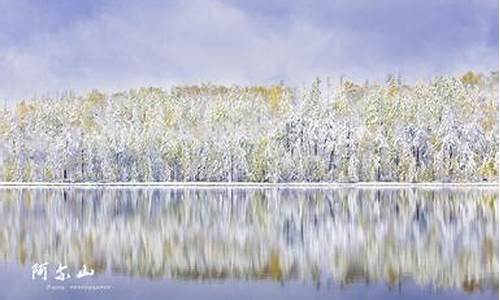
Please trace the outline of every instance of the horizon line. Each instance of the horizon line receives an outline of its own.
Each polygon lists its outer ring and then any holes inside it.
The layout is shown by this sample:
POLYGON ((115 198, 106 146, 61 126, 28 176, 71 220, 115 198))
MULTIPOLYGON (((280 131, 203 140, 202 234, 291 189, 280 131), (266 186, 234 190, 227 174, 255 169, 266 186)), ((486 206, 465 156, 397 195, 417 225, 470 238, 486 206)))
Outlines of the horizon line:
POLYGON ((0 182, 0 189, 17 188, 155 188, 176 189, 185 188, 194 189, 198 188, 202 189, 213 188, 234 188, 238 189, 242 188, 261 189, 277 188, 308 189, 346 189, 350 188, 373 189, 410 189, 414 188, 431 189, 462 188, 496 188, 498 191, 499 182, 455 182, 451 183, 433 182, 408 183, 400 182, 363 182, 351 183, 329 182, 284 182, 280 183, 258 182, 191 182, 77 182, 73 183, 57 182, 0 182))

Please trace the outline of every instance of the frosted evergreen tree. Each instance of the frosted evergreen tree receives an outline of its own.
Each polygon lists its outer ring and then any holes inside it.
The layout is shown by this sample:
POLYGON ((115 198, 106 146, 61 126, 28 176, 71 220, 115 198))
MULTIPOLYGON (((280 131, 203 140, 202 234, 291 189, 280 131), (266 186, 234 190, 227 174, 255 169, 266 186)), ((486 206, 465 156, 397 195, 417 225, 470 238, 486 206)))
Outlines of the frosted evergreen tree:
POLYGON ((438 77, 428 82, 417 82, 414 86, 406 85, 397 77, 390 77, 385 84, 367 83, 360 85, 344 78, 337 87, 328 80, 324 84, 318 78, 309 86, 294 88, 282 84, 271 86, 224 86, 210 85, 175 87, 169 90, 146 88, 119 92, 107 95, 95 90, 83 96, 67 92, 56 97, 24 101, 0 109, 0 181, 109 182, 192 181, 245 182, 348 182, 371 181, 433 182, 498 181, 498 73, 481 75, 470 72, 459 78, 438 77))

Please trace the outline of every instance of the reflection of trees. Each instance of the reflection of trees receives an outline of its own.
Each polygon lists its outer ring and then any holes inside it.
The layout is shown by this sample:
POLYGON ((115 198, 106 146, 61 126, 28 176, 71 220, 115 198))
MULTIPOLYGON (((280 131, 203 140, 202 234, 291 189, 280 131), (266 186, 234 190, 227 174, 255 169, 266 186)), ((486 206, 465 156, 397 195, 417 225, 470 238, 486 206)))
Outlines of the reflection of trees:
POLYGON ((99 272, 110 270, 132 276, 193 279, 254 278, 271 278, 275 280, 299 279, 312 281, 331 280, 344 284, 360 281, 384 281, 393 286, 406 277, 423 284, 430 284, 440 287, 458 287, 468 290, 498 287, 498 223, 496 211, 498 192, 494 190, 367 190, 203 189, 132 189, 1 189, 0 194, 0 256, 3 261, 16 260, 22 264, 40 261, 61 262, 76 267, 86 262, 99 272))

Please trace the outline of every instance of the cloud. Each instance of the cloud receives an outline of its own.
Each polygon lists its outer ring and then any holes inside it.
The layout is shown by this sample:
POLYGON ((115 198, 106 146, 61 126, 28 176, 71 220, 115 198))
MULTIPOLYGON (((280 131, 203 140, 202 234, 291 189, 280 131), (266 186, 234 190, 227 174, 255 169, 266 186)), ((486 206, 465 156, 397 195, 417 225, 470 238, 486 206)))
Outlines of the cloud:
POLYGON ((469 69, 488 71, 498 69, 498 1, 434 0, 409 2, 393 0, 371 1, 248 1, 108 1, 70 2, 58 1, 0 0, 0 8, 8 13, 0 17, 0 26, 7 28, 0 33, 0 98, 13 99, 72 89, 78 91, 94 88, 113 90, 141 86, 161 86, 207 82, 244 84, 286 82, 295 84, 309 81, 316 76, 349 76, 359 79, 384 79, 388 73, 400 72, 408 79, 431 76, 435 74, 464 72, 469 69))

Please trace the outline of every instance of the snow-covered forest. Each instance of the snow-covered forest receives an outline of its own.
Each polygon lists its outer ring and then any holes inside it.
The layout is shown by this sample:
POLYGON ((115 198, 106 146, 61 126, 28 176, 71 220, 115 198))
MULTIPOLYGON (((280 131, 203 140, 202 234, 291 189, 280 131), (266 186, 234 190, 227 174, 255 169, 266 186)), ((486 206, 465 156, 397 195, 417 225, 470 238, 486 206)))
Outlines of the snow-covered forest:
POLYGON ((107 95, 98 91, 93 91, 84 96, 67 93, 49 99, 39 98, 0 108, 0 181, 47 182, 210 181, 233 182, 342 182, 379 181, 408 182, 473 182, 498 180, 498 71, 485 76, 470 72, 460 77, 439 77, 408 86, 396 76, 389 77, 386 82, 357 84, 347 80, 336 82, 318 79, 308 86, 292 87, 284 85, 266 86, 222 86, 210 85, 175 87, 170 89, 144 88, 107 95))

